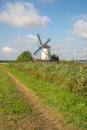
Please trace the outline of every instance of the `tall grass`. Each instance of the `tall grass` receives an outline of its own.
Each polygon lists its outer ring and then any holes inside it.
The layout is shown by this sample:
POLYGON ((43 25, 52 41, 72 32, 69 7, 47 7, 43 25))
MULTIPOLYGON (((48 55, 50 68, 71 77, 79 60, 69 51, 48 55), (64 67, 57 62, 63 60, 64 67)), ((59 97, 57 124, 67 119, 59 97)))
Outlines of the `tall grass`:
POLYGON ((15 68, 25 72, 27 73, 31 73, 31 74, 36 76, 37 79, 42 79, 52 83, 59 86, 60 85, 67 90, 71 92, 79 93, 80 95, 87 96, 87 65, 78 64, 74 63, 72 64, 68 64, 60 63, 62 64, 46 63, 41 62, 37 63, 39 62, 33 63, 35 62, 29 62, 31 63, 26 64, 28 63, 18 63, 14 64, 14 66, 15 68))
MULTIPOLYGON (((63 64, 54 64, 46 63, 48 64, 43 63, 39 62, 41 63, 28 63, 30 64, 23 63, 11 64, 11 66, 8 66, 9 71, 15 75, 16 77, 17 78, 28 87, 34 91, 39 97, 39 98, 43 100, 44 104, 57 110, 57 111, 62 113, 64 117, 67 124, 72 124, 73 126, 77 126, 77 128, 76 128, 71 127, 71 130, 73 129, 76 130, 81 128, 81 130, 86 130, 87 128, 87 102, 86 97, 80 95, 86 95, 82 93, 80 89, 79 91, 75 90, 73 91, 77 93, 71 93, 73 92, 72 88, 68 88, 71 84, 73 88, 75 84, 76 85, 80 85, 77 81, 78 80, 76 76, 80 77, 79 78, 79 81, 84 75, 85 81, 84 79, 80 82, 82 86, 83 85, 83 81, 85 82, 87 77, 85 79, 87 68, 84 67, 80 65, 70 64, 71 65, 63 64), (73 78, 74 78, 73 82, 71 82, 73 78), (81 74, 80 76, 78 75, 81 74), (70 79, 69 77, 70 75, 70 79), (75 79, 75 83, 74 81, 75 79)), ((87 88, 86 83, 84 86, 87 88)), ((76 87, 77 89, 77 86, 76 87)), ((83 89, 82 90, 83 92, 83 89)))

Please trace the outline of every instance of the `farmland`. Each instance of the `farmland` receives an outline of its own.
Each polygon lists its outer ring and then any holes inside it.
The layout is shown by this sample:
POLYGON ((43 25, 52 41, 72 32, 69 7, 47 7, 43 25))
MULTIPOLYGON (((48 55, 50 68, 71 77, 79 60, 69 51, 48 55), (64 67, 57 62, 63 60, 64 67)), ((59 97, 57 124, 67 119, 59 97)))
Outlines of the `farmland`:
MULTIPOLYGON (((18 80, 23 84, 25 85, 27 89, 31 90, 40 100, 42 105, 40 106, 46 107, 46 109, 52 110, 52 113, 54 110, 54 114, 58 120, 59 124, 59 130, 63 129, 70 130, 86 130, 87 128, 87 78, 87 65, 72 63, 67 64, 61 63, 57 64, 53 63, 47 63, 39 62, 33 63, 35 62, 31 62, 27 63, 12 63, 5 65, 1 67, 1 71, 4 67, 4 70, 9 72, 18 80)), ((23 98, 23 94, 18 94, 17 88, 12 87, 10 86, 14 86, 9 81, 10 77, 6 78, 5 73, 3 76, 3 72, 2 70, 1 73, 1 84, 3 79, 4 81, 1 89, 3 95, 7 94, 9 100, 9 95, 11 95, 10 99, 11 105, 12 107, 13 103, 13 102, 19 101, 19 103, 13 105, 16 106, 21 103, 21 107, 20 106, 16 109, 19 109, 17 113, 18 114, 20 119, 17 118, 16 122, 17 123, 13 126, 17 128, 17 126, 23 117, 20 117, 23 113, 25 116, 24 121, 25 123, 28 117, 28 120, 31 120, 32 116, 34 117, 37 116, 37 110, 32 108, 32 103, 27 103, 27 101, 23 98), (7 86, 7 91, 2 90, 3 86, 7 86), (14 101, 14 95, 16 100, 14 101), (11 92, 9 89, 12 89, 11 92), (9 90, 9 94, 8 95, 8 90, 9 90), (31 115, 30 117, 28 116, 31 115)), ((42 130, 42 128, 48 130, 55 129, 57 128, 43 128, 43 126, 41 122, 39 127, 37 128, 34 127, 34 129, 38 129, 42 130)), ((9 114, 4 113, 2 109, 2 116, 9 115, 13 116, 12 115, 12 111, 13 112, 17 110, 9 110, 10 113, 11 111, 11 114, 7 112, 9 114)), ((5 99, 1 98, 2 102, 6 100, 8 105, 7 96, 5 99)), ((4 106, 7 110, 8 106, 4 106)), ((38 123, 38 120, 35 122, 38 123)), ((33 126, 31 129, 32 130, 33 126)))

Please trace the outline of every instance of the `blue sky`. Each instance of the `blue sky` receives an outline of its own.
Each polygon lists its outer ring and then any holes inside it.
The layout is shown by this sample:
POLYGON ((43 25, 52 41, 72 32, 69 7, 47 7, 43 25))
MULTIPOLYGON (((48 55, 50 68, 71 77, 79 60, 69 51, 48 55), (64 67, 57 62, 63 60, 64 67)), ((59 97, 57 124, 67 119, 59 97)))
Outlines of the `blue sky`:
MULTIPOLYGON (((0 60, 9 60, 16 59, 19 54, 24 50, 28 50, 33 54, 34 51, 38 48, 39 44, 37 37, 38 32, 39 33, 43 42, 45 42, 50 36, 51 40, 48 44, 51 46, 51 54, 55 53, 59 55, 60 59, 64 59, 68 60, 73 59, 77 60, 79 59, 83 59, 87 60, 87 1, 85 0, 0 0, 0 60)), ((40 53, 36 56, 36 57, 40 57, 40 53)))

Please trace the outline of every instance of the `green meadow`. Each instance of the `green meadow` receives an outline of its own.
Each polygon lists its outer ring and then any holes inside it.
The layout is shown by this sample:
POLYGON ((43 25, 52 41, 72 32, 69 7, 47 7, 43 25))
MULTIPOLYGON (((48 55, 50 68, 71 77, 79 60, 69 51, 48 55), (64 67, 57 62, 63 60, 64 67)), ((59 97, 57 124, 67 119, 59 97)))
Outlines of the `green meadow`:
POLYGON ((40 116, 39 118, 40 113, 33 107, 31 102, 27 100, 26 99, 23 93, 22 93, 17 89, 13 83, 11 83, 9 78, 7 77, 5 71, 4 73, 4 69, 2 65, 0 65, 0 130, 44 130, 43 121, 41 118, 40 116))
POLYGON ((10 72, 28 88, 32 90, 42 101, 44 105, 51 108, 56 111, 56 115, 60 118, 58 119, 63 125, 63 126, 70 130, 86 130, 87 128, 87 66, 86 64, 66 63, 67 64, 63 63, 55 64, 57 63, 52 63, 46 62, 48 63, 38 62, 30 62, 28 63, 11 63, 6 65, 7 70, 10 72))

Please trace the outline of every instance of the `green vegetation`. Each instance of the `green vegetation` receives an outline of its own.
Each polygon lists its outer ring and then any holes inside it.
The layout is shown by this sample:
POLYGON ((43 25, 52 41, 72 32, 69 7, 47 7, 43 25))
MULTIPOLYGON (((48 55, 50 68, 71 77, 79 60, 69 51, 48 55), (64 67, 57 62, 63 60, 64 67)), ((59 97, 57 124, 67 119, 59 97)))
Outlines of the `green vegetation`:
POLYGON ((59 56, 55 54, 52 54, 51 57, 52 62, 53 61, 57 61, 58 63, 59 59, 59 56))
POLYGON ((87 102, 86 98, 87 94, 87 67, 86 65, 72 64, 73 63, 67 64, 56 64, 37 62, 35 63, 32 62, 28 63, 17 63, 8 65, 7 67, 10 72, 15 75, 16 79, 17 78, 28 87, 34 91, 44 103, 44 104, 53 108, 54 109, 59 113, 59 112, 62 113, 65 119, 66 123, 65 125, 71 125, 71 130, 73 129, 76 130, 78 129, 85 130, 87 129, 87 102))
POLYGON ((31 61, 32 60, 32 56, 30 52, 28 51, 24 51, 17 57, 17 61, 23 61, 21 62, 27 61, 31 61))
POLYGON ((16 90, 9 81, 3 72, 0 66, 0 130, 11 130, 9 129, 16 130, 14 129, 18 128, 18 124, 22 126, 21 123, 25 123, 21 121, 23 120, 21 119, 24 119, 24 121, 29 120, 28 117, 28 116, 31 117, 31 116, 33 113, 33 112, 29 105, 21 98, 20 93, 16 91, 16 90))
POLYGON ((27 73, 29 73, 33 75, 38 79, 41 79, 53 84, 59 87, 61 85, 62 87, 70 92, 78 93, 79 94, 86 97, 87 95, 87 65, 83 64, 78 64, 70 62, 68 64, 66 63, 58 63, 60 64, 50 63, 48 62, 47 64, 42 62, 31 62, 27 64, 26 63, 22 63, 12 64, 13 67, 27 73))
POLYGON ((3 73, 3 67, 0 66, 0 130, 29 130, 29 127, 32 130, 37 129, 35 130, 39 130, 41 126, 42 129, 44 127, 40 125, 42 124, 37 123, 41 121, 40 120, 38 117, 38 113, 37 110, 33 109, 31 103, 29 104, 26 99, 25 101, 24 95, 17 90, 17 88, 16 88, 11 84, 10 80, 6 77, 5 73, 3 73), (38 119, 35 119, 36 118, 38 119))

